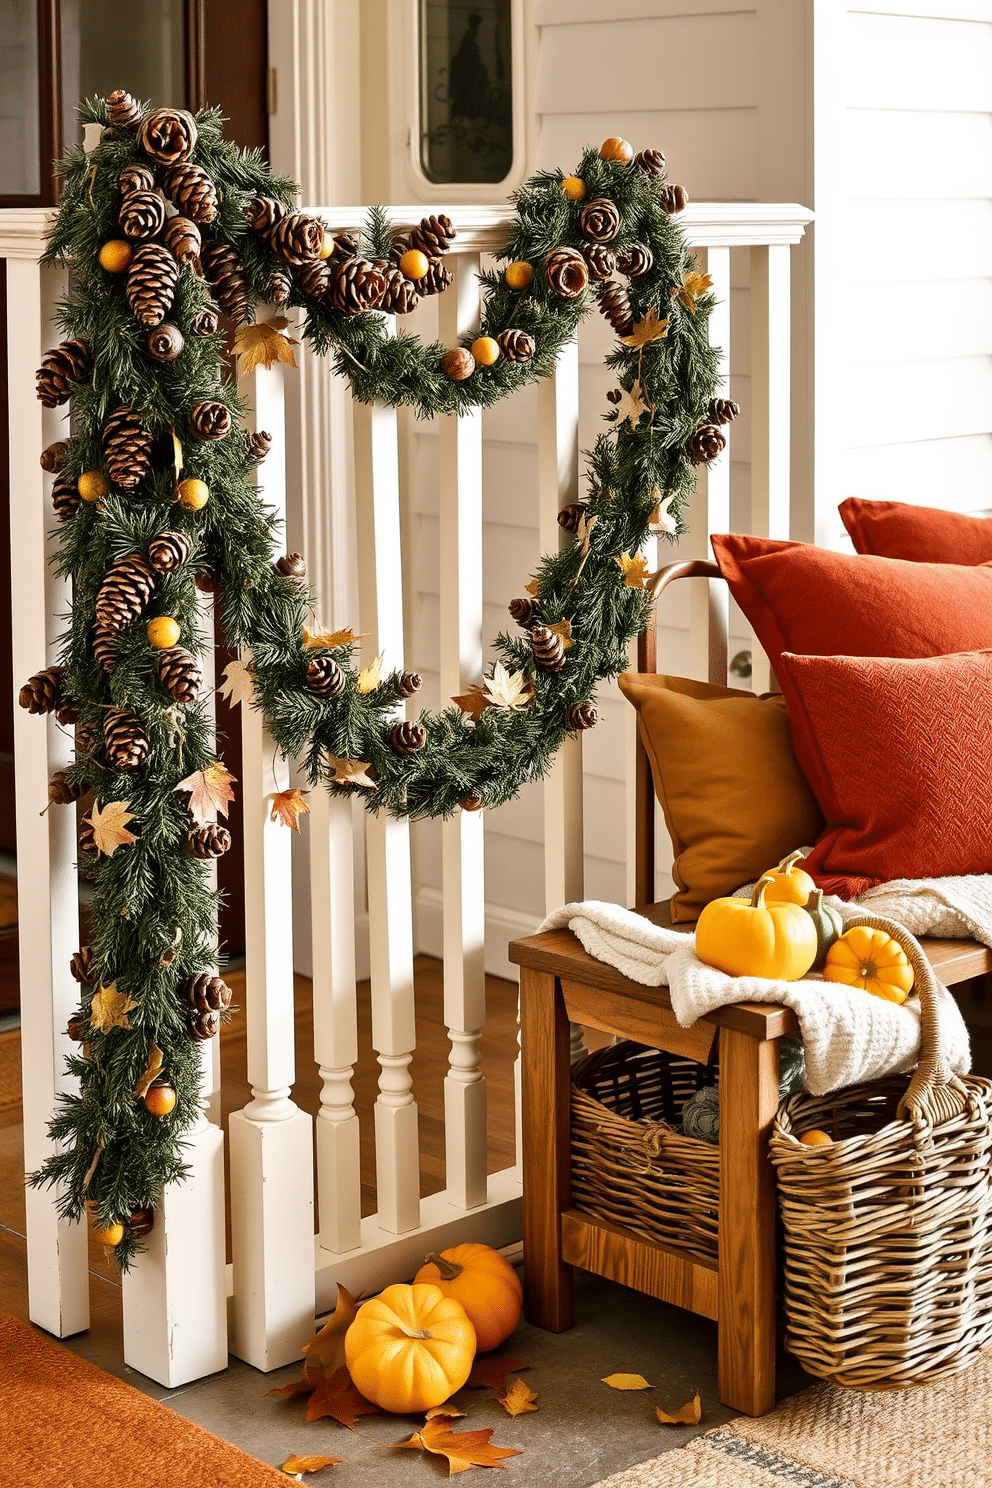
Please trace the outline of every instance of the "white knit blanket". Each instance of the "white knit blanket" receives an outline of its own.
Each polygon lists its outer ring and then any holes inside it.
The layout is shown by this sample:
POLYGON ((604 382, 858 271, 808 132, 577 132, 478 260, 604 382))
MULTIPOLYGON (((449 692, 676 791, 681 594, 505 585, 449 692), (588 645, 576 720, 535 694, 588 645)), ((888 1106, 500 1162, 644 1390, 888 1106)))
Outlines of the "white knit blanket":
MULTIPOLYGON (((808 1089, 817 1095, 912 1068, 917 1061, 920 1035, 918 999, 914 996, 901 1006, 816 976, 792 982, 749 977, 733 978, 703 964, 695 955, 693 934, 655 926, 636 913, 607 902, 587 901, 564 906, 545 919, 542 930, 569 926, 589 954, 646 986, 669 986, 673 1011, 682 1027, 720 1006, 738 1002, 764 1002, 788 1005, 797 1015, 805 1048, 808 1089)), ((992 875, 930 880, 895 880, 868 891, 856 904, 828 898, 847 920, 865 911, 889 916, 915 934, 976 939, 992 947, 992 875)), ((941 1021, 945 1046, 953 1069, 960 1074, 970 1070, 970 1044, 964 1020, 951 994, 942 988, 941 1021)))

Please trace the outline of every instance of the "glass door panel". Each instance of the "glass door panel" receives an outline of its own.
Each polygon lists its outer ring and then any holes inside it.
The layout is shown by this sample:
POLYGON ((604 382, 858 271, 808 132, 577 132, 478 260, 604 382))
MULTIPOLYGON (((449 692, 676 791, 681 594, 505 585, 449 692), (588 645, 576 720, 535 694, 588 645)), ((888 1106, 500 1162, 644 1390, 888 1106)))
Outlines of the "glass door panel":
POLYGON ((186 107, 185 6, 182 0, 129 0, 124 8, 118 0, 60 0, 61 42, 61 91, 63 102, 63 141, 66 148, 82 140, 76 112, 79 99, 106 95, 121 87, 140 100, 151 100, 158 106, 186 107))
POLYGON ((0 196, 38 196, 41 190, 40 167, 40 117, 38 11, 36 0, 0 0, 0 196))

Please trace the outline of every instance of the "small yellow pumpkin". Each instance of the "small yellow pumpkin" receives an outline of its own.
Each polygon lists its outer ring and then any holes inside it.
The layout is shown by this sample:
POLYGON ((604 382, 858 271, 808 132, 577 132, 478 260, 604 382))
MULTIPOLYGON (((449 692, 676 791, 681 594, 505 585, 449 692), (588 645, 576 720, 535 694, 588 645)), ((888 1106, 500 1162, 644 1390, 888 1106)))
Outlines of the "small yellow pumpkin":
POLYGON ((750 901, 742 898, 718 898, 703 908, 694 934, 696 954, 701 961, 732 976, 755 976, 769 979, 798 980, 811 968, 817 952, 817 934, 813 921, 801 906, 791 903, 765 904, 770 879, 764 876, 755 886, 750 901))
POLYGON ((914 984, 914 971, 901 945, 883 930, 865 926, 855 926, 843 933, 828 950, 823 970, 824 980, 862 988, 872 994, 898 1004, 905 1003, 914 984))
POLYGON ((522 1288, 514 1267, 497 1251, 483 1243, 465 1243, 427 1256, 424 1266, 416 1273, 415 1282, 436 1285, 446 1296, 453 1297, 463 1306, 476 1331, 478 1352, 483 1353, 494 1349, 512 1333, 519 1320, 522 1304, 522 1288))
POLYGON ((437 1286, 395 1284, 361 1306, 345 1337, 345 1357, 351 1379, 361 1394, 385 1411, 402 1414, 425 1411, 443 1403, 463 1385, 470 1374, 476 1347, 476 1333, 462 1305, 452 1297, 446 1297, 437 1286))
POLYGON ((791 853, 780 861, 776 868, 768 870, 763 876, 773 881, 766 894, 766 900, 769 904, 774 902, 789 903, 805 906, 811 892, 816 886, 813 879, 805 871, 794 866, 805 854, 800 850, 791 853))

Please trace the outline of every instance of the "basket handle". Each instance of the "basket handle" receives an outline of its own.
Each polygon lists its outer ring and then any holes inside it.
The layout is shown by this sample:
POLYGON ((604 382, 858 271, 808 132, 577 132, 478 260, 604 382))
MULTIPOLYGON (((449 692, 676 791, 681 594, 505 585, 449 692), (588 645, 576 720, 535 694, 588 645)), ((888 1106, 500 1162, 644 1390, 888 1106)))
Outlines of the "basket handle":
POLYGON ((918 1132, 960 1114, 973 1105, 972 1096, 964 1082, 952 1071, 944 1045, 940 1016, 941 986, 917 939, 896 921, 882 915, 862 914, 845 921, 845 930, 861 926, 884 931, 902 947, 914 971, 914 990, 919 995, 921 1007, 921 1037, 918 1064, 897 1109, 897 1118, 910 1120, 918 1132))

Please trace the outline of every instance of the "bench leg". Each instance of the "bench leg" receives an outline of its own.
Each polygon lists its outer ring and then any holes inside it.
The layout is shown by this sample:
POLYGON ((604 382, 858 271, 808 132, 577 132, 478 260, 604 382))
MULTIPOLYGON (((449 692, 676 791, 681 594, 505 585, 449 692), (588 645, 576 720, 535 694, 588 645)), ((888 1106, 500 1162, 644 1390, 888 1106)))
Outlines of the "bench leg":
POLYGON ((768 1154, 768 1140, 778 1101, 778 1042, 764 1041, 727 1029, 720 1030, 720 1160, 718 1381, 720 1402, 750 1416, 761 1416, 775 1404, 775 1357, 776 1201, 773 1169, 768 1154))
POLYGON ((570 1029, 562 995, 553 976, 523 967, 521 971, 521 1017, 523 1157, 523 1225, 525 1312, 529 1321, 554 1333, 570 1328, 573 1322, 572 1268, 561 1261, 561 1211, 571 1206, 569 1075, 570 1029))

